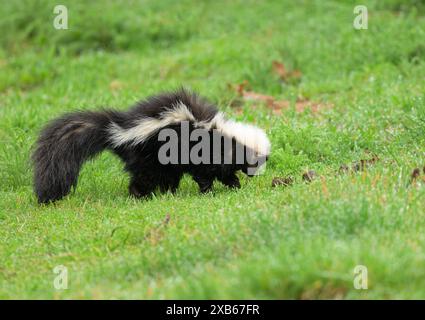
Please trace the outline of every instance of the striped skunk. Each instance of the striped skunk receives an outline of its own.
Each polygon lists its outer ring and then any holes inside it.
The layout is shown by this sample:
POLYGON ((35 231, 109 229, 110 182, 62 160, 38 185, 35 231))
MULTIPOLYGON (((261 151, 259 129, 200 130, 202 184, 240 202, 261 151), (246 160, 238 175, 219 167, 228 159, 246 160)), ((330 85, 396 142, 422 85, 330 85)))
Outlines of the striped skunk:
POLYGON ((229 120, 212 104, 198 95, 181 88, 180 90, 156 95, 138 103, 128 111, 104 110, 95 112, 85 111, 71 113, 54 120, 43 129, 36 144, 32 158, 34 165, 34 187, 39 203, 48 203, 61 199, 76 187, 79 172, 83 163, 104 150, 110 150, 125 162, 125 169, 130 175, 129 193, 136 198, 150 196, 158 187, 162 193, 168 191, 175 192, 183 175, 187 173, 196 181, 202 193, 210 191, 215 178, 228 187, 241 188, 236 172, 240 170, 250 176, 255 175, 268 158, 270 151, 270 142, 263 130, 251 125, 229 120), (204 138, 200 147, 199 138, 204 138), (160 155, 168 161, 162 161, 160 155), (241 149, 243 157, 239 157, 241 149))

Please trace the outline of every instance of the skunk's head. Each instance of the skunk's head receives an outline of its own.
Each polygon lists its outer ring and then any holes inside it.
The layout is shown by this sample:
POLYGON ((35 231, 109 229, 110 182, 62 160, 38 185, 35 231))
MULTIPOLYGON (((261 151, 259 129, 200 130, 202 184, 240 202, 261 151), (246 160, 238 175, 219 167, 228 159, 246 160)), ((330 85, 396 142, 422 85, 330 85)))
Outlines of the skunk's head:
POLYGON ((271 144, 265 132, 261 129, 252 125, 225 119, 220 113, 215 117, 219 119, 215 123, 216 128, 225 136, 233 139, 236 143, 233 148, 233 160, 237 165, 237 167, 249 176, 259 175, 265 167, 265 164, 269 157, 271 149, 271 144))
POLYGON ((242 171, 249 176, 253 176, 261 174, 265 170, 265 166, 266 162, 269 158, 271 145, 269 140, 263 130, 249 125, 249 129, 247 131, 253 134, 245 136, 250 140, 245 140, 244 146, 245 148, 245 159, 244 163, 241 168, 242 171))

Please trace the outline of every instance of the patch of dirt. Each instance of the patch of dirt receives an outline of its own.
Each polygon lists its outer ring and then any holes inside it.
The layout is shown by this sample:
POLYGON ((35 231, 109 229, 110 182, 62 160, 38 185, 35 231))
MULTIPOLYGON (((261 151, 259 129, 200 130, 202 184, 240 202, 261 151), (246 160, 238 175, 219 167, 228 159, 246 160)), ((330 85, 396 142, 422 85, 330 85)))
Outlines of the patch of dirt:
MULTIPOLYGON (((237 93, 239 99, 236 99, 231 102, 231 106, 235 107, 237 112, 241 112, 241 106, 247 101, 253 102, 257 102, 262 104, 269 108, 274 114, 279 115, 281 114, 283 110, 289 109, 292 106, 291 101, 287 100, 279 100, 272 96, 264 94, 249 90, 247 88, 250 84, 246 81, 242 82, 242 83, 234 85, 229 84, 228 87, 237 93)), ((306 109, 310 109, 313 113, 317 113, 319 110, 332 107, 332 105, 323 103, 316 102, 303 98, 298 98, 295 102, 295 111, 300 113, 306 110, 306 109)))

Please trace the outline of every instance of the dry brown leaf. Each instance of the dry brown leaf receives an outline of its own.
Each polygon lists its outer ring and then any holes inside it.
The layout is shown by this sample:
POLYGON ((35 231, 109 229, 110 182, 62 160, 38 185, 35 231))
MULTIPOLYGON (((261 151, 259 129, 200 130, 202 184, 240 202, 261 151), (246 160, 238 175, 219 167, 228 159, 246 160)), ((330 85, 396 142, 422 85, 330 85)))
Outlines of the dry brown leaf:
POLYGON ((412 173, 411 175, 410 184, 414 184, 420 175, 420 170, 419 168, 415 168, 412 173))
POLYGON ((286 68, 283 63, 280 62, 276 60, 272 62, 272 66, 273 70, 280 78, 282 80, 286 82, 292 80, 297 80, 301 78, 302 74, 300 70, 296 69, 289 71, 286 68))
POLYGON ((282 80, 286 80, 288 75, 287 71, 285 67, 282 62, 277 61, 273 61, 272 64, 273 70, 282 80))
POLYGON ((311 182, 317 178, 318 177, 317 173, 313 170, 310 170, 308 171, 304 173, 303 172, 302 179, 307 182, 311 182))
POLYGON ((294 181, 292 177, 290 176, 286 176, 288 177, 275 177, 272 181, 272 187, 283 186, 288 186, 292 185, 294 181))
POLYGON ((247 80, 245 80, 241 83, 237 84, 227 84, 228 88, 233 91, 236 91, 237 94, 241 96, 242 96, 242 94, 245 90, 245 89, 249 84, 247 80))

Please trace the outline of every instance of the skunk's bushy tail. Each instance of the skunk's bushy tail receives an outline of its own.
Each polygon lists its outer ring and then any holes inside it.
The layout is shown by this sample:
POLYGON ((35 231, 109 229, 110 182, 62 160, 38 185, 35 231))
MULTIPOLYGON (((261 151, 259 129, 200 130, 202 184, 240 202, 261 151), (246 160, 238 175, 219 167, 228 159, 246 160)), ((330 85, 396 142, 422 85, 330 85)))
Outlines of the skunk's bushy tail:
POLYGON ((37 145, 32 157, 34 164, 34 187, 39 203, 47 203, 60 199, 69 193, 72 187, 76 185, 80 169, 83 163, 87 160, 105 149, 109 144, 106 130, 110 122, 111 113, 106 111, 102 112, 78 112, 65 115, 62 117, 54 120, 43 129, 37 142, 37 145))

